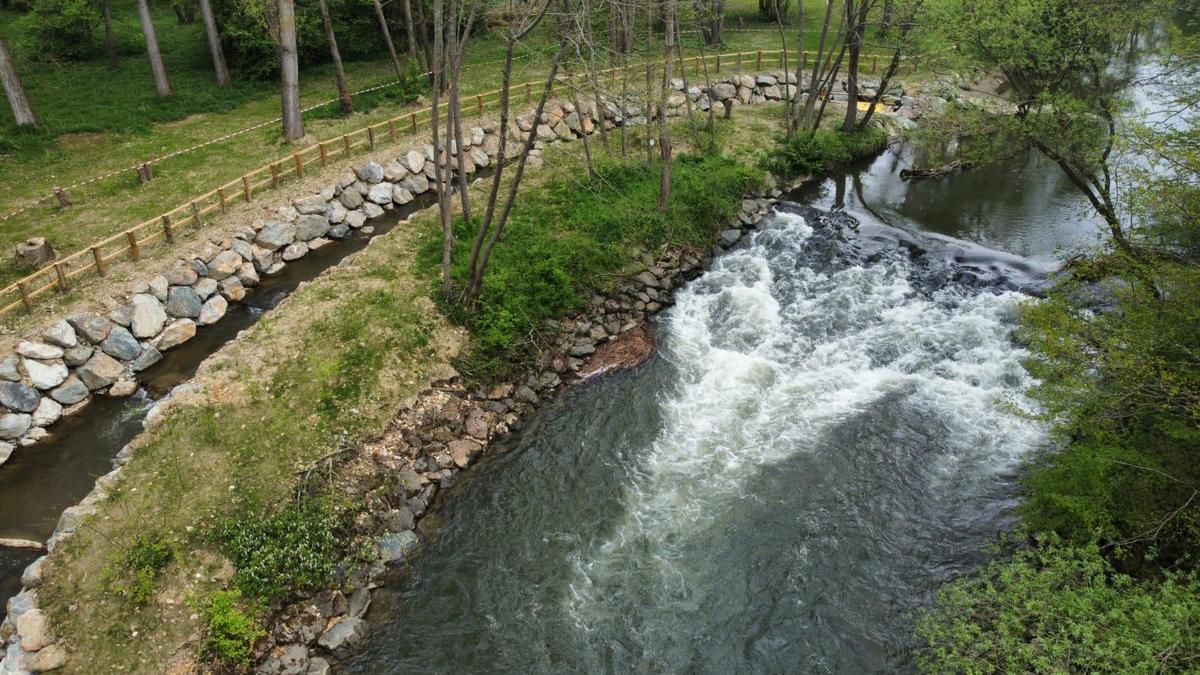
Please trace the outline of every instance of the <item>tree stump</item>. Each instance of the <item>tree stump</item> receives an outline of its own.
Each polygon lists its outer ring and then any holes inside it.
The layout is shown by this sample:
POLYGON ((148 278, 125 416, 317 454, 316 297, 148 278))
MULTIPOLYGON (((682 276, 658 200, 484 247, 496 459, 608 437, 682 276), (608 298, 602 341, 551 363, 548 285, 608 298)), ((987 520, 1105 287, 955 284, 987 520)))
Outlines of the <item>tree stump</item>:
POLYGON ((33 237, 16 246, 15 255, 18 263, 33 269, 38 269, 57 259, 57 253, 52 245, 43 237, 33 237))

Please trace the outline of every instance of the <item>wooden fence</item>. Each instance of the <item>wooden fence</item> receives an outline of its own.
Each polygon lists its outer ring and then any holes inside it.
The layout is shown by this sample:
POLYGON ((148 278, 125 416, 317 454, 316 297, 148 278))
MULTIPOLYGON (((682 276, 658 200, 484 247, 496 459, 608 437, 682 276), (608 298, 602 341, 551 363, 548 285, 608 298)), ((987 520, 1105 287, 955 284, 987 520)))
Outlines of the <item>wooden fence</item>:
MULTIPOLYGON (((255 194, 274 188, 291 177, 301 179, 314 164, 324 169, 331 161, 352 157, 356 151, 373 150, 382 142, 394 142, 402 135, 416 133, 431 121, 432 108, 423 108, 382 121, 296 151, 289 156, 259 167, 168 211, 64 257, 0 290, 0 316, 23 307, 29 314, 33 313, 35 299, 49 292, 67 293, 79 277, 93 273, 105 277, 109 264, 120 259, 139 260, 145 248, 157 244, 174 245, 182 228, 201 228, 207 216, 222 212, 238 201, 250 201, 255 194)), ((707 54, 674 61, 684 71, 676 77, 703 78, 705 64, 711 77, 727 75, 731 66, 735 72, 781 68, 785 60, 783 50, 707 54)), ((461 102, 464 114, 481 114, 500 103, 502 89, 465 96, 461 102)), ((630 93, 636 90, 638 79, 629 79, 634 66, 626 65, 591 73, 590 77, 599 84, 606 79, 613 85, 625 77, 630 84, 630 93)), ((532 103, 535 91, 540 93, 543 82, 526 82, 509 86, 512 103, 532 103)), ((891 55, 864 54, 861 62, 865 72, 877 72, 889 62, 891 55)), ((661 62, 644 63, 651 76, 661 68, 661 62)), ((568 78, 560 78, 555 85, 572 87, 568 78)), ((789 68, 795 68, 794 54, 789 53, 789 68)), ((809 55, 802 51, 802 67, 807 65, 809 55)), ((586 82, 584 74, 574 78, 586 82)))

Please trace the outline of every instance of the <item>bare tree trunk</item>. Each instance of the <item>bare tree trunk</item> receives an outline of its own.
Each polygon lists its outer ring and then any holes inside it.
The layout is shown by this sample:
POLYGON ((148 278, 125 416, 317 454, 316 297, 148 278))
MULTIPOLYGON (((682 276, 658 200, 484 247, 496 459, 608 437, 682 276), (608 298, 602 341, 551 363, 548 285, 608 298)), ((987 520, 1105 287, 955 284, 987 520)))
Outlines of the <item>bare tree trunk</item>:
POLYGON ((707 45, 714 47, 718 47, 721 45, 724 22, 724 0, 711 0, 710 9, 711 13, 707 22, 707 29, 704 31, 707 45))
POLYGON ((138 12, 141 22, 144 36, 146 43, 148 56, 158 96, 162 97, 171 96, 174 92, 168 78, 159 49, 155 32, 147 0, 138 0, 138 12))
POLYGON ((627 157, 627 147, 628 107, 627 103, 628 93, 628 61, 627 57, 622 57, 623 62, 622 71, 622 88, 620 100, 621 117, 620 134, 620 140, 621 154, 622 158, 627 157))
POLYGON ((325 35, 329 46, 331 58, 334 66, 336 86, 337 85, 340 108, 343 114, 349 114, 352 110, 352 100, 349 92, 330 13, 325 0, 318 0, 325 35))
MULTIPOLYGON (((814 57, 809 88, 801 120, 807 125, 811 122, 811 118, 814 112, 816 100, 819 94, 817 85, 821 75, 822 65, 826 57, 825 51, 832 15, 833 4, 834 0, 826 0, 826 8, 821 35, 819 39, 818 49, 814 57)), ((799 96, 799 90, 796 95, 799 96)))
POLYGON ((847 47, 849 54, 846 85, 847 91, 847 109, 845 118, 841 130, 848 132, 854 130, 857 122, 858 106, 858 90, 859 60, 866 24, 867 14, 872 4, 872 0, 846 0, 846 17, 847 47))
POLYGON ((405 24, 407 53, 411 59, 418 60, 418 52, 410 0, 402 0, 402 6, 405 24))
POLYGON ((832 95, 832 84, 835 80, 843 62, 846 50, 846 43, 843 41, 837 57, 832 66, 830 71, 827 75, 820 83, 820 90, 824 91, 828 90, 825 96, 821 97, 821 104, 816 113, 815 117, 812 121, 811 134, 815 134, 820 125, 828 103, 832 95))
POLYGON ((305 134, 299 104, 298 58, 296 40, 296 28, 294 10, 294 0, 277 0, 279 33, 282 119, 284 136, 287 140, 292 141, 302 138, 305 134))
POLYGON ((403 80, 403 70, 393 42, 380 0, 373 0, 373 4, 381 32, 388 52, 392 60, 398 80, 403 80))
POLYGON ((667 212, 669 205, 671 182, 671 173, 672 151, 667 120, 667 92, 671 90, 672 69, 675 35, 675 7, 674 0, 664 0, 663 16, 664 20, 664 76, 659 99, 659 139, 661 163, 660 188, 658 206, 659 212, 667 212))
POLYGON ((449 301, 452 293, 452 280, 451 269, 454 241, 453 224, 450 209, 450 196, 446 188, 449 181, 444 179, 444 173, 450 169, 442 165, 442 154, 439 133, 439 108, 446 61, 446 51, 443 45, 445 27, 443 0, 433 0, 433 34, 434 38, 433 55, 433 89, 431 109, 432 140, 434 151, 434 176, 443 236, 442 263, 442 286, 441 291, 443 300, 449 301))
POLYGON ((416 7, 417 10, 416 15, 417 27, 416 32, 418 41, 421 49, 424 54, 424 61, 430 74, 429 79, 430 84, 432 85, 433 79, 432 72, 434 68, 434 57, 431 44, 428 38, 428 29, 429 23, 425 11, 423 1, 418 0, 416 7))
POLYGON ((199 0, 199 4, 218 85, 229 85, 230 77, 222 47, 219 34, 211 6, 210 0, 199 0))
POLYGON ((453 41, 450 50, 453 57, 453 67, 449 106, 453 119, 453 134, 458 166, 460 199, 464 218, 471 219, 470 195, 467 188, 468 184, 462 127, 462 115, 460 89, 460 81, 461 69, 467 45, 474 22, 479 3, 474 1, 463 32, 460 39, 457 16, 451 16, 450 30, 453 41))
POLYGON ((30 106, 18 75, 15 70, 3 40, 0 40, 0 80, 13 113, 15 121, 18 126, 31 126, 37 124, 37 120, 30 106))
POLYGON ((111 5, 110 0, 101 0, 101 9, 102 17, 105 29, 106 45, 106 50, 110 67, 117 68, 119 64, 112 27, 111 18, 111 5))
POLYGON ((889 33, 894 21, 895 17, 894 0, 883 0, 883 7, 880 25, 880 35, 885 36, 889 33))

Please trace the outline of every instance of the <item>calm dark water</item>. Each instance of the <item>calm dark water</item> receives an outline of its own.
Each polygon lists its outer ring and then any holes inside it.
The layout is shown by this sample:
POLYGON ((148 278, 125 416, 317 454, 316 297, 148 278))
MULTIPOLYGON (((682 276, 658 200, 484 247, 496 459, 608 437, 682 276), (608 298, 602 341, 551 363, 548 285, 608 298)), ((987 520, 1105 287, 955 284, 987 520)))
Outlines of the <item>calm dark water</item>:
POLYGON ((685 287, 657 325, 661 352, 642 369, 586 386, 549 406, 446 499, 424 550, 372 610, 373 631, 362 654, 339 668, 353 673, 616 672, 891 672, 911 669, 911 618, 942 581, 977 564, 998 535, 1012 524, 1015 466, 1044 440, 1044 431, 1017 413, 1030 380, 1020 363, 1026 354, 1011 338, 1018 307, 1054 266, 1056 252, 1089 246, 1096 228, 1048 165, 1003 166, 940 181, 907 186, 892 176, 906 157, 886 154, 840 175, 798 191, 782 206, 750 241, 720 257, 705 275, 685 287))

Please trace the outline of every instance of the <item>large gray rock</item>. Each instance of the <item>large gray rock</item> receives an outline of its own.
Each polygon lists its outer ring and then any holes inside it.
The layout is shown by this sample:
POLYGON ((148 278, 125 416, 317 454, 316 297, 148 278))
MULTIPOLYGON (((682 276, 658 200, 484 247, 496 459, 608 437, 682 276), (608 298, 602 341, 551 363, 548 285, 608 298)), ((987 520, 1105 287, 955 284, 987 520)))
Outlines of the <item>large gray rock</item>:
POLYGON ((27 432, 31 425, 31 415, 20 413, 9 413, 0 415, 0 439, 10 440, 19 438, 27 432))
POLYGON ((82 312, 68 316, 67 320, 80 336, 94 344, 101 342, 107 337, 113 325, 109 320, 91 312, 82 312))
POLYGON ((245 286, 237 276, 232 276, 220 282, 220 292, 229 302, 236 302, 242 300, 246 294, 245 286))
POLYGON ((61 358, 64 352, 62 348, 57 346, 42 343, 26 341, 21 341, 16 348, 16 352, 22 356, 34 359, 48 360, 61 358))
MULTIPOLYGON (((225 250, 218 254, 208 262, 208 276, 217 281, 224 279, 234 274, 245 261, 241 255, 235 251, 231 250, 225 250)), ((307 218, 321 218, 321 216, 304 215, 299 218, 300 223, 307 218)))
POLYGON ((393 184, 381 182, 371 186, 368 192, 367 200, 378 205, 384 205, 392 202, 392 192, 393 184))
POLYGON ((150 344, 144 348, 142 352, 130 365, 131 369, 135 372, 139 372, 149 367, 162 360, 163 357, 160 351, 150 344))
POLYGON ((156 348, 161 351, 166 351, 187 341, 194 337, 196 333, 196 323, 189 319, 178 319, 167 326, 153 343, 156 348))
POLYGON ((126 361, 130 361, 138 357, 142 350, 141 344, 128 330, 120 326, 115 326, 110 332, 109 336, 99 345, 102 351, 110 356, 126 361))
POLYGON ((310 662, 308 646, 301 644, 280 645, 270 652, 268 656, 255 670, 256 675, 307 675, 310 662))
POLYGON ((80 344, 75 347, 65 350, 64 357, 64 361, 68 367, 77 367, 83 364, 90 358, 94 351, 94 347, 84 344, 80 344))
POLYGON ((19 616, 16 621, 16 627, 22 649, 31 652, 43 649, 53 641, 51 632, 49 619, 41 609, 35 607, 19 616))
POLYGON ((204 303, 201 309, 197 323, 202 326, 212 324, 220 320, 226 313, 228 306, 227 300, 222 295, 215 295, 204 303))
POLYGON ((73 405, 87 398, 89 391, 87 386, 75 375, 70 375, 61 385, 50 392, 49 396, 60 404, 67 405, 73 405))
MULTIPOLYGON (((4 442, 0 442, 0 467, 11 457, 15 447, 12 443, 4 442)), ((22 584, 28 588, 34 588, 35 586, 25 582, 24 575, 22 578, 22 584)))
POLYGON ((424 172, 425 156, 421 152, 414 150, 410 150, 404 157, 403 162, 411 173, 418 174, 424 172))
POLYGON ((352 188, 348 188, 343 190, 341 194, 338 198, 340 203, 347 209, 352 210, 361 206, 363 202, 363 196, 356 190, 352 188))
POLYGON ((166 280, 168 285, 190 285, 196 282, 199 277, 199 273, 194 267, 189 264, 180 263, 172 267, 163 275, 166 280))
POLYGON ((404 560, 419 544, 418 536, 413 531, 401 531, 403 532, 389 533, 381 536, 378 541, 379 558, 381 562, 392 563, 404 560))
POLYGON ((403 205, 411 202, 414 198, 413 194, 401 185, 394 185, 392 191, 392 202, 398 205, 403 205))
POLYGON ((361 210, 356 210, 348 213, 345 221, 348 226, 354 229, 362 228, 366 221, 366 217, 361 210))
POLYGON ((423 175, 418 173, 406 177, 400 184, 405 189, 414 195, 419 195, 429 190, 430 185, 428 179, 423 175))
POLYGON ((324 213, 328 206, 328 202, 323 196, 318 194, 299 199, 292 203, 299 215, 320 214, 324 213))
POLYGON ((148 294, 137 294, 131 299, 130 328, 133 335, 138 338, 151 338, 159 332, 167 320, 167 315, 160 302, 155 296, 148 294))
POLYGON ((22 380, 22 374, 20 370, 20 358, 14 354, 9 354, 0 359, 0 379, 14 382, 22 380))
POLYGON ((170 284, 164 275, 158 275, 151 279, 148 285, 149 293, 161 302, 166 302, 168 290, 170 284))
POLYGON ((65 666, 69 659, 69 654, 61 644, 54 643, 32 654, 27 655, 25 659, 25 665, 31 673, 47 672, 57 670, 65 666))
POLYGON ((328 627, 318 640, 318 644, 332 652, 359 645, 365 636, 367 627, 364 620, 350 617, 343 617, 328 627))
POLYGON ((197 318, 201 312, 202 302, 200 297, 191 287, 177 286, 172 286, 168 294, 168 300, 166 304, 166 310, 171 316, 181 318, 197 318))
POLYGON ((393 160, 384 166, 384 179, 389 182, 395 183, 404 178, 409 172, 407 168, 398 161, 393 160))
POLYGON ((712 98, 716 100, 721 101, 733 98, 737 95, 738 91, 735 85, 728 83, 721 83, 713 85, 712 89, 712 98))
POLYGON ((0 383, 0 403, 9 409, 17 412, 28 413, 32 412, 37 408, 42 395, 34 388, 21 383, 11 382, 0 383))
MULTIPOLYGON (((79 378, 90 390, 96 390, 110 385, 122 377, 125 371, 124 365, 104 352, 98 352, 75 372, 79 378)), ((61 402, 63 402, 61 398, 56 398, 61 402)))
POLYGON ((308 245, 304 242, 295 242, 284 249, 282 253, 282 260, 286 262, 290 262, 298 259, 306 255, 309 249, 308 245))
POLYGON ((251 261, 243 264, 236 274, 238 279, 244 286, 249 287, 256 286, 259 282, 259 276, 254 264, 251 261))
POLYGON ((306 215, 300 217, 297 222, 296 229, 296 241, 307 241, 324 236, 326 232, 330 229, 329 221, 322 215, 306 215))
POLYGON ((369 219, 381 216, 384 212, 382 207, 370 202, 363 203, 362 210, 363 214, 369 219))
POLYGON ((202 300, 207 298, 217 291, 218 287, 218 282, 210 277, 206 277, 199 280, 192 288, 202 300))
POLYGON ((41 399, 37 407, 32 414, 32 424, 36 426, 44 427, 48 426, 58 420, 62 414, 63 406, 50 397, 46 397, 41 399))
POLYGON ((26 359, 23 364, 26 372, 33 386, 41 390, 47 390, 58 386, 67 378, 69 372, 64 362, 58 361, 48 363, 32 359, 26 359))
POLYGON ((366 183, 373 184, 381 182, 384 178, 384 170, 381 165, 373 161, 357 164, 352 167, 357 177, 366 183))
POLYGON ((44 340, 48 343, 65 349, 75 347, 78 343, 78 339, 74 329, 64 320, 58 320, 44 331, 43 336, 44 340))
POLYGON ((255 243, 264 248, 273 251, 289 244, 295 239, 296 229, 294 224, 271 220, 267 222, 258 233, 255 239, 255 243))

